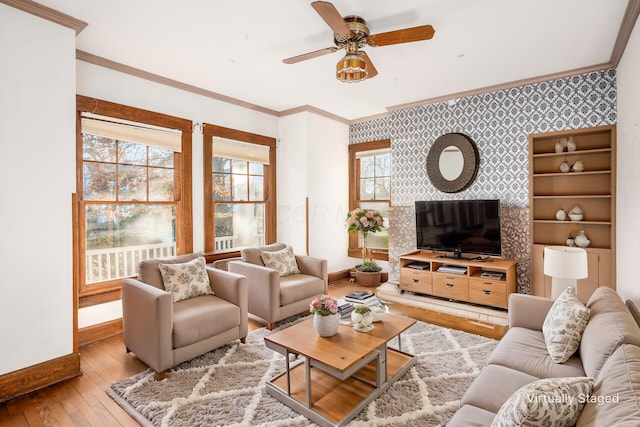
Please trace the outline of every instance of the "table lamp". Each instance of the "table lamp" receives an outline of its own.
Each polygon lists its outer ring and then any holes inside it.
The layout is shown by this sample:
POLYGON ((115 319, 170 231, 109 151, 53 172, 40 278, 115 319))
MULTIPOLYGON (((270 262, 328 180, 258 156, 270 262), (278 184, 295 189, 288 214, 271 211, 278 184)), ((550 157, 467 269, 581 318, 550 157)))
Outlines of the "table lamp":
POLYGON ((589 277, 588 276, 587 252, 582 248, 561 246, 548 246, 544 248, 544 274, 552 277, 551 298, 555 300, 567 287, 573 287, 576 291, 577 280, 589 277))

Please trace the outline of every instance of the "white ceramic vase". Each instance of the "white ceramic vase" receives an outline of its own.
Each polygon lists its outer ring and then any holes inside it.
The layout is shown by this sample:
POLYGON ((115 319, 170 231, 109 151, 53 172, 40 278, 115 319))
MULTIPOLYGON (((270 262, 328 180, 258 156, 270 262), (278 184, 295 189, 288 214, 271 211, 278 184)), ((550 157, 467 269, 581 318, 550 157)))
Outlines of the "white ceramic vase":
POLYGON ((351 318, 354 324, 353 329, 360 332, 370 332, 373 328, 372 321, 373 323, 373 315, 371 312, 364 314, 356 313, 354 309, 351 314, 351 318))
POLYGON ((562 209, 559 209, 556 213, 556 220, 561 221, 565 221, 567 217, 567 216, 566 212, 562 209))
POLYGON ((327 315, 325 316, 315 312, 313 320, 313 324, 314 328, 318 334, 322 337, 330 337, 336 334, 339 326, 340 318, 340 314, 338 313, 327 315))
POLYGON ((576 245, 577 246, 581 248, 586 248, 590 245, 590 241, 585 234, 586 233, 582 230, 580 231, 579 231, 574 240, 576 245))
POLYGON ((370 308, 372 309, 371 310, 373 318, 373 322, 379 322, 383 320, 384 318, 385 312, 383 308, 379 306, 375 306, 370 308))
POLYGON ((583 172, 584 170, 584 165, 582 161, 578 160, 578 161, 574 163, 574 164, 571 168, 572 171, 577 172, 583 172))
POLYGON ((561 142, 559 141, 557 141, 554 148, 556 153, 562 153, 563 151, 563 146, 561 142))
POLYGON ((567 173, 569 172, 571 168, 568 162, 566 160, 562 162, 560 166, 560 171, 563 173, 567 173))

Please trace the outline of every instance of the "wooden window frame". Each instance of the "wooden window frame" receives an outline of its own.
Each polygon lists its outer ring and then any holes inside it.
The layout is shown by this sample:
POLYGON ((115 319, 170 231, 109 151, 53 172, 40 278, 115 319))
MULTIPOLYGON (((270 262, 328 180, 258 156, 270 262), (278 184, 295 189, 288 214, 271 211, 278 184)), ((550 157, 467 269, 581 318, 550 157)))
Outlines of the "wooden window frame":
POLYGON ((77 254, 74 260, 74 272, 77 278, 80 301, 79 306, 84 307, 120 299, 122 279, 118 279, 89 285, 85 284, 85 270, 86 232, 82 212, 84 208, 82 175, 83 171, 83 142, 81 124, 81 115, 86 112, 156 126, 180 130, 182 134, 182 149, 180 153, 174 153, 174 163, 175 195, 172 203, 176 203, 176 241, 176 253, 181 254, 193 252, 192 174, 192 140, 193 126, 192 121, 164 114, 79 95, 76 95, 76 202, 74 206, 74 228, 77 232, 76 242, 77 254))
MULTIPOLYGON (((357 199, 360 192, 360 161, 357 157, 357 153, 368 151, 383 149, 391 147, 390 139, 351 144, 348 146, 349 154, 349 209, 351 210, 359 206, 361 200, 357 199)), ((348 257, 362 258, 362 248, 358 248, 358 237, 357 233, 349 233, 348 257)), ((389 261, 388 250, 381 250, 371 250, 372 258, 376 260, 389 261)), ((388 201, 391 208, 391 200, 374 200, 382 202, 388 201)))
POLYGON ((236 257, 240 255, 240 251, 215 252, 215 233, 213 191, 212 138, 216 137, 253 144, 269 146, 269 165, 265 167, 264 179, 265 185, 265 215, 266 219, 265 230, 265 244, 275 243, 277 236, 276 155, 276 139, 274 138, 206 123, 203 125, 204 197, 204 245, 207 261, 236 257))

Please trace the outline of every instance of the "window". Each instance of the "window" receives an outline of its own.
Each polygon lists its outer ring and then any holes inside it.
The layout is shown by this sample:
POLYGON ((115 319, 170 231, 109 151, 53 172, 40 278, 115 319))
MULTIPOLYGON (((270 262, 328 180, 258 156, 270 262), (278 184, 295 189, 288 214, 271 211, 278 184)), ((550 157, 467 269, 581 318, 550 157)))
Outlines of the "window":
POLYGON ((204 125, 205 191, 205 251, 217 254, 221 257, 233 256, 241 247, 260 246, 275 241, 276 232, 275 197, 275 139, 211 125, 204 125))
POLYGON ((78 141, 79 160, 78 175, 78 239, 80 275, 80 296, 118 290, 121 278, 135 276, 138 263, 144 259, 175 255, 192 250, 190 220, 190 207, 185 207, 181 200, 191 190, 184 187, 185 164, 182 160, 186 150, 190 152, 191 121, 166 120, 165 116, 123 106, 114 109, 115 104, 78 97, 80 129, 78 141), (91 114, 81 107, 88 104, 91 114), (175 129, 176 122, 181 128, 175 129))
MULTIPOLYGON (((391 167, 390 140, 384 140, 364 143, 354 144, 349 145, 350 165, 350 188, 349 193, 350 209, 357 208, 379 210, 384 218, 385 229, 381 232, 370 234, 367 238, 367 247, 372 249, 374 259, 388 260, 388 232, 389 220, 388 213, 390 205, 391 167)), ((349 236, 349 256, 360 257, 362 245, 358 235, 354 233, 349 236)))

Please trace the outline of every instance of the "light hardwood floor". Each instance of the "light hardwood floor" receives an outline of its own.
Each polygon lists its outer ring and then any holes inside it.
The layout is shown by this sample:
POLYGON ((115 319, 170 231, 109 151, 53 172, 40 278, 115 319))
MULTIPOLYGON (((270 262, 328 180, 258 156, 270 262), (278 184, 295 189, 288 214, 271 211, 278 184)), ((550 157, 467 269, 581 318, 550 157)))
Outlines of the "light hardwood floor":
MULTIPOLYGON (((81 364, 83 375, 33 393, 0 404, 0 427, 13 426, 132 426, 139 425, 126 412, 107 395, 105 391, 111 383, 143 371, 147 367, 133 355, 126 353, 121 336, 116 336, 81 347, 81 364)), ((396 303, 389 305, 390 312, 407 315, 418 320, 451 328, 462 330, 500 340, 506 331, 506 327, 488 324, 484 325, 459 317, 396 303)), ((335 297, 343 296, 355 290, 363 288, 345 279, 329 285, 329 294, 335 297)), ((250 317, 249 329, 254 330, 265 325, 258 320, 250 317)))

